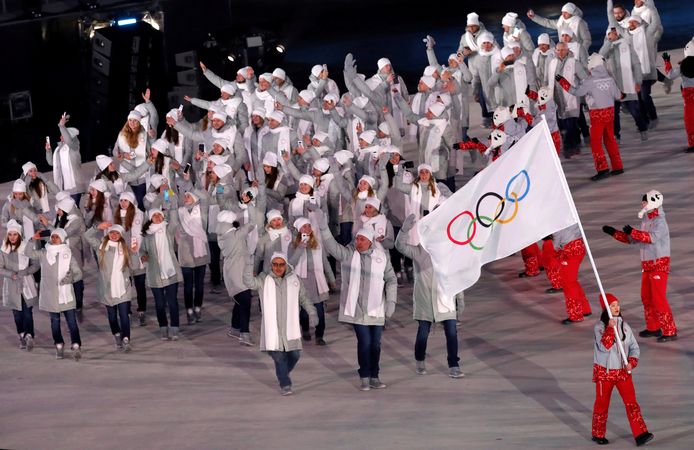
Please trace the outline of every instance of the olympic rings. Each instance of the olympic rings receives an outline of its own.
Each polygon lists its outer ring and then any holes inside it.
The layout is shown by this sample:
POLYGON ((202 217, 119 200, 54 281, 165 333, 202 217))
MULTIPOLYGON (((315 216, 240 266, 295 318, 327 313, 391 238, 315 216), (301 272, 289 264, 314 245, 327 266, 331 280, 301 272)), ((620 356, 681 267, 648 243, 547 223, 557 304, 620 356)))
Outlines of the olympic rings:
POLYGON ((530 177, 527 171, 523 169, 513 176, 506 185, 505 192, 505 198, 495 192, 488 192, 482 195, 477 202, 475 209, 475 215, 470 211, 465 210, 453 217, 448 224, 446 231, 448 239, 454 244, 463 246, 468 245, 475 250, 480 251, 485 247, 473 245, 472 241, 477 233, 477 223, 486 228, 493 228, 495 223, 503 224, 507 224, 516 219, 519 209, 519 203, 528 195, 531 185, 530 177), (463 216, 468 216, 470 221, 467 227, 466 240, 460 240, 453 237, 452 228, 456 221, 463 216), (499 200, 494 213, 493 218, 480 214, 480 208, 483 200, 490 196, 494 197, 499 200), (526 182, 525 191, 520 195, 516 192, 512 190, 513 182, 522 175, 525 177, 526 182), (507 201, 514 204, 513 212, 509 218, 501 219, 507 201))

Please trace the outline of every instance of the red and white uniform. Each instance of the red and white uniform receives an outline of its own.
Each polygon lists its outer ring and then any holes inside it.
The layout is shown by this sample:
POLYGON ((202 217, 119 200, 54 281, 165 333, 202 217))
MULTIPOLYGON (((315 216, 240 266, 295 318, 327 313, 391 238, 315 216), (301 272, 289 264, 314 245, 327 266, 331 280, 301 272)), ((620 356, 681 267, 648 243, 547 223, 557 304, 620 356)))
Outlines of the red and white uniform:
POLYGON ((557 252, 560 263, 560 271, 564 294, 568 319, 575 322, 579 321, 583 321, 585 315, 591 314, 591 308, 584 291, 578 280, 578 274, 581 263, 586 253, 586 249, 578 225, 575 224, 553 234, 553 243, 554 247, 557 252))

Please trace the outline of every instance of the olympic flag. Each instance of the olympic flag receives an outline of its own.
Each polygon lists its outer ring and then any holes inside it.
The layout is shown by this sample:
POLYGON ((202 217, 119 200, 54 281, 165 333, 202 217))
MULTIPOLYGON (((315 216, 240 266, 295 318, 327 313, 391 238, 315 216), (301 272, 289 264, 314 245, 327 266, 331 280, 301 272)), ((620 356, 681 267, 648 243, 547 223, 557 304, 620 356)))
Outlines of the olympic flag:
POLYGON ((509 150, 493 163, 475 176, 463 187, 417 224, 421 245, 430 253, 440 288, 446 295, 453 295, 475 284, 480 276, 482 265, 510 255, 548 235, 578 222, 578 216, 546 122, 544 120, 532 129, 509 150))

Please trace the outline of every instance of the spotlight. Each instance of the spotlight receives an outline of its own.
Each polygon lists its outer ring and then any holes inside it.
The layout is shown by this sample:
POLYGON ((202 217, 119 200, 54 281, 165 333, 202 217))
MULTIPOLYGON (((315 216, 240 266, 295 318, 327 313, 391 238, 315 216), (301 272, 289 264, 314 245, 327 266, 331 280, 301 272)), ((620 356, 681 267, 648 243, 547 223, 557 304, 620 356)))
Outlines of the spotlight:
POLYGON ((154 14, 149 13, 151 12, 147 12, 143 17, 142 21, 149 24, 152 28, 158 31, 160 30, 161 26, 159 22, 156 20, 161 16, 154 14))
POLYGON ((227 59, 231 62, 235 62, 236 60, 236 58, 234 54, 229 54, 227 57, 227 59))
POLYGON ((137 23, 137 19, 135 18, 123 18, 125 19, 121 19, 117 20, 117 25, 120 26, 125 26, 132 25, 137 23))
POLYGON ((283 54, 286 50, 285 46, 281 44, 280 44, 276 46, 275 49, 278 53, 283 54))

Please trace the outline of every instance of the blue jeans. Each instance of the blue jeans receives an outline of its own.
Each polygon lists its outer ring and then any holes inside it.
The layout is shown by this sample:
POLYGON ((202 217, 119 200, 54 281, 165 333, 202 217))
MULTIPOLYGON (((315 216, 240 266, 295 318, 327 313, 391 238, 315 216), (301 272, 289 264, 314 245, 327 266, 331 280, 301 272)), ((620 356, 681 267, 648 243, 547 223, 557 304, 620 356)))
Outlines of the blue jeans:
POLYGON ((620 108, 623 104, 626 107, 630 114, 634 119, 639 133, 647 130, 648 122, 641 110, 638 100, 631 100, 622 102, 618 101, 615 102, 614 127, 614 133, 616 137, 621 137, 620 108))
POLYGON ((160 327, 167 327, 168 325, 166 310, 168 306, 170 318, 170 323, 172 327, 179 327, 179 310, 177 298, 177 292, 178 284, 177 282, 162 288, 151 288, 154 298, 158 323, 160 327))
POLYGON ((147 308, 146 285, 146 274, 141 274, 133 276, 133 283, 135 287, 137 299, 137 312, 145 312, 147 308))
POLYGON ((13 315, 16 327, 17 333, 23 336, 27 334, 33 337, 35 336, 34 332, 33 311, 33 307, 28 307, 23 297, 22 299, 21 310, 13 310, 13 315))
POLYGON ((289 376, 290 372, 293 370, 300 358, 300 350, 294 350, 290 351, 269 351, 267 352, 273 360, 274 362, 276 374, 280 387, 291 386, 291 380, 289 376))
MULTIPOLYGON (((459 367, 458 346, 456 324, 456 320, 445 320, 441 322, 443 326, 446 339, 448 367, 459 367)), ((414 349, 416 361, 424 361, 426 356, 427 342, 432 323, 428 321, 418 320, 419 324, 414 349)))
POLYGON ((110 306, 106 305, 107 314, 110 328, 113 335, 120 333, 122 338, 126 337, 130 338, 130 319, 128 314, 130 306, 130 301, 126 301, 114 306, 110 306))
POLYGON ((131 187, 134 195, 135 195, 138 206, 139 209, 144 212, 145 211, 144 202, 144 198, 146 194, 146 182, 138 185, 132 185, 131 187))
POLYGON ((368 378, 366 377, 377 378, 379 375, 379 366, 381 349, 380 347, 383 325, 361 325, 355 324, 353 325, 357 340, 358 361, 359 367, 358 371, 360 378, 368 378))
POLYGON ((337 240, 340 244, 345 246, 352 242, 352 236, 353 222, 341 222, 340 225, 340 232, 339 236, 337 240))
POLYGON ((234 305, 232 310, 231 327, 239 330, 243 333, 249 333, 249 327, 251 311, 251 302, 252 296, 250 290, 246 290, 237 294, 233 297, 234 301, 234 305))
POLYGON ((184 282, 184 304, 187 309, 191 309, 194 307, 201 307, 203 302, 204 286, 204 280, 206 269, 206 265, 195 267, 182 267, 182 270, 184 282))
POLYGON ((651 96, 651 87, 655 84, 655 80, 643 80, 641 86, 641 90, 639 93, 639 100, 641 107, 642 112, 643 112, 649 121, 655 120, 658 118, 655 106, 653 100, 651 96))
MULTIPOLYGON (((69 329, 72 344, 77 344, 81 345, 80 335, 76 318, 76 312, 74 308, 70 310, 64 311, 62 313, 65 319, 69 329)), ((61 326, 60 313, 50 312, 50 316, 52 336, 55 344, 64 344, 64 342, 61 330, 61 326)))
POLYGON ((210 280, 213 286, 219 286, 221 283, 221 270, 220 265, 221 251, 218 245, 217 241, 208 240, 209 247, 210 251, 210 255, 211 259, 209 264, 211 277, 210 280))
MULTIPOLYGON (((314 305, 316 309, 318 318, 318 323, 315 329, 315 338, 323 338, 325 329, 325 302, 321 302, 319 303, 315 303, 314 305)), ((310 332, 309 321, 309 317, 307 312, 302 308, 300 310, 300 323, 302 331, 310 332)))

